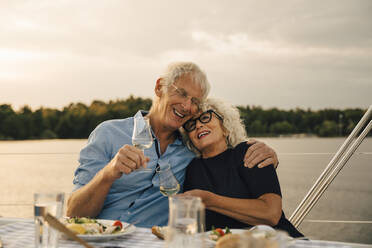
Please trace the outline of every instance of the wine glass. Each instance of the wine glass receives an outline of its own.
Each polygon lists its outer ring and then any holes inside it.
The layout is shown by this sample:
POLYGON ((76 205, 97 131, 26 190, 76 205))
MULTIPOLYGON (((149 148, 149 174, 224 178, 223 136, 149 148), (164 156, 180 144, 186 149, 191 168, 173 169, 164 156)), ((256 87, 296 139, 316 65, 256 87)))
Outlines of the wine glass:
MULTIPOLYGON (((146 149, 151 147, 153 142, 153 138, 151 133, 151 129, 149 119, 145 118, 141 115, 138 115, 134 116, 134 126, 132 138, 132 142, 133 146, 142 150, 146 149)), ((150 172, 153 171, 149 168, 140 168, 135 171, 145 171, 150 172)))
POLYGON ((164 168, 157 167, 159 168, 155 169, 159 176, 159 180, 160 192, 165 196, 169 197, 174 195, 177 194, 180 189, 180 185, 173 173, 171 169, 170 163, 169 165, 168 162, 164 168))

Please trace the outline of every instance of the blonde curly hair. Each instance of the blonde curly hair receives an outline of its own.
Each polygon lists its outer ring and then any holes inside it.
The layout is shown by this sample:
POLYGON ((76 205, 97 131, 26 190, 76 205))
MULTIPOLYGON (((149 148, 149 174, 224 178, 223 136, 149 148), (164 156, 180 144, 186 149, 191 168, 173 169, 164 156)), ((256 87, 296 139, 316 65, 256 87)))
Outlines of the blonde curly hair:
MULTIPOLYGON (((209 110, 213 110, 219 114, 223 118, 222 125, 225 130, 227 134, 226 140, 228 147, 232 148, 244 141, 247 140, 247 136, 246 132, 245 127, 240 117, 239 110, 235 107, 220 99, 214 98, 209 98, 203 103, 202 109, 200 113, 209 110)), ((184 142, 188 148, 192 151, 199 157, 201 153, 193 144, 188 135, 188 132, 185 131, 183 127, 181 127, 180 130, 184 142)))

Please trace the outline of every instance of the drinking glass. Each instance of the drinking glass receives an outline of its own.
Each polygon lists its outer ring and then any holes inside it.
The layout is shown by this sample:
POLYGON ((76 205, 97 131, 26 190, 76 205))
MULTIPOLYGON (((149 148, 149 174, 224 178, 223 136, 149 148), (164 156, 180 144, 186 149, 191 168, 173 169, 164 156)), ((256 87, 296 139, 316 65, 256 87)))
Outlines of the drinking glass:
POLYGON ((191 247, 204 247, 205 245, 206 234, 205 231, 205 210, 204 205, 199 197, 189 196, 175 196, 169 198, 169 217, 168 230, 165 237, 167 247, 178 247, 182 248, 191 247))
MULTIPOLYGON (((132 142, 133 146, 142 150, 142 151, 147 148, 151 147, 153 142, 153 138, 151 132, 151 128, 150 124, 149 119, 145 118, 142 115, 138 114, 134 116, 134 127, 132 137, 132 142)), ((153 171, 149 168, 140 168, 135 171, 142 171, 151 172, 153 171)))
POLYGON ((180 185, 173 173, 171 169, 171 165, 167 163, 164 168, 161 169, 160 165, 156 170, 159 176, 159 180, 160 192, 165 196, 169 196, 167 197, 177 194, 180 189, 180 185))
POLYGON ((57 218, 62 218, 64 199, 64 193, 34 193, 34 210, 35 232, 35 248, 54 248, 58 247, 59 232, 56 230, 50 227, 48 223, 44 220, 43 216, 48 213, 57 218))

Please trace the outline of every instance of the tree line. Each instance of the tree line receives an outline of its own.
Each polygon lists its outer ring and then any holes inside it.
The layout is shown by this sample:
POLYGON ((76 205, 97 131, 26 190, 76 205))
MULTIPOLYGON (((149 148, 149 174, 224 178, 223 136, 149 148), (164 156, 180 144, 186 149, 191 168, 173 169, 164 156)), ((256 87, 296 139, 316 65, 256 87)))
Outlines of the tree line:
MULTIPOLYGON (((65 107, 61 110, 49 108, 39 108, 33 112, 29 106, 25 106, 15 112, 10 104, 0 104, 0 140, 50 139, 56 138, 67 139, 87 138, 93 129, 100 123, 106 120, 113 119, 119 119, 132 116, 140 109, 145 110, 149 110, 152 103, 152 99, 131 96, 126 99, 106 102, 94 100, 89 106, 82 103, 72 103, 65 107)), ((294 110, 280 110, 276 108, 264 109, 258 106, 237 106, 241 114, 242 119, 245 125, 249 136, 273 136, 299 134, 312 135, 323 137, 327 137, 344 136, 349 134, 364 114, 365 110, 361 108, 340 110, 334 109, 328 109, 313 111, 309 109, 305 110, 298 108, 294 110)))

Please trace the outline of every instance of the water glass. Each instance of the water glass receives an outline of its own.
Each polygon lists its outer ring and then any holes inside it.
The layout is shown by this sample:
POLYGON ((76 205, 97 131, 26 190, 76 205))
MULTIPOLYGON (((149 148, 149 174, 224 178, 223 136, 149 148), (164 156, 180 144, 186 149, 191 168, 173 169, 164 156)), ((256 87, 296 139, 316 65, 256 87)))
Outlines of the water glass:
POLYGON ((168 230, 165 237, 166 241, 166 247, 170 248, 175 247, 185 248, 188 247, 205 247, 205 240, 206 236, 205 229, 205 209, 200 197, 186 196, 176 196, 178 195, 169 198, 169 217, 168 230))
POLYGON ((54 248, 58 247, 59 232, 51 227, 49 225, 44 219, 43 216, 48 213, 57 218, 62 218, 64 199, 64 193, 34 193, 34 209, 35 231, 35 248, 54 248))

